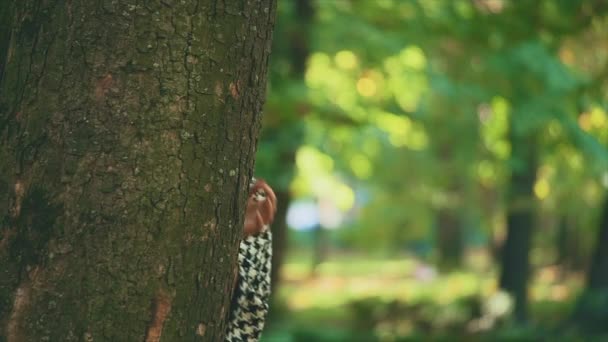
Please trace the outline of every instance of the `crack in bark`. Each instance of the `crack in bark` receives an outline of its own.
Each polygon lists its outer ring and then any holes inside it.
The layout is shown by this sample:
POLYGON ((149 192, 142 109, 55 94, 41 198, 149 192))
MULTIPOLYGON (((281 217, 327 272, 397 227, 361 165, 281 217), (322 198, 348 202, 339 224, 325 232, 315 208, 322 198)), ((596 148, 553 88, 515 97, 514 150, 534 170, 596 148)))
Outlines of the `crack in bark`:
POLYGON ((30 300, 31 286, 28 279, 19 286, 15 292, 15 297, 13 303, 13 308, 6 327, 7 335, 6 333, 7 342, 25 342, 26 338, 22 329, 22 323, 25 310, 30 300))
POLYGON ((170 295, 163 290, 159 290, 154 300, 152 312, 152 319, 151 323, 148 328, 146 333, 145 342, 159 342, 161 338, 163 328, 165 321, 171 310, 172 303, 172 299, 170 295))

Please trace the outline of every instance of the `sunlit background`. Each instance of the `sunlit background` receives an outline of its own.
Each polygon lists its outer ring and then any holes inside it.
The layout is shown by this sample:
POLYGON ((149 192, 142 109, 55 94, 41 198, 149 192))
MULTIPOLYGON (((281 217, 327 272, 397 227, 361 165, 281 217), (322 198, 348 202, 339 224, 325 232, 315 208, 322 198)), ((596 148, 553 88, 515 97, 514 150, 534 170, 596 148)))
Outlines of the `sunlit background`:
POLYGON ((263 340, 274 341, 562 340, 567 341, 608 340, 608 206, 605 199, 608 182, 608 92, 608 4, 604 1, 548 0, 279 0, 268 94, 256 165, 256 175, 267 180, 276 190, 280 205, 273 231, 275 236, 274 289, 271 315, 263 340))

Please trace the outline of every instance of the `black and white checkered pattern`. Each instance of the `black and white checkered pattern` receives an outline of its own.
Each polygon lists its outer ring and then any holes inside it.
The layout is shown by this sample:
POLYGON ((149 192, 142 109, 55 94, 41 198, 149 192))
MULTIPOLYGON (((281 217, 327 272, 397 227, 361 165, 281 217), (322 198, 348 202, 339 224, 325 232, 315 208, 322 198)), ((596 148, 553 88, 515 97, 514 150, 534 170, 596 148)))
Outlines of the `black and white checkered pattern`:
POLYGON ((263 329, 269 306, 268 302, 270 294, 270 280, 272 249, 272 235, 268 228, 258 235, 246 237, 240 244, 238 260, 239 264, 239 272, 238 279, 232 301, 230 320, 225 341, 230 342, 255 342, 259 340, 263 329))

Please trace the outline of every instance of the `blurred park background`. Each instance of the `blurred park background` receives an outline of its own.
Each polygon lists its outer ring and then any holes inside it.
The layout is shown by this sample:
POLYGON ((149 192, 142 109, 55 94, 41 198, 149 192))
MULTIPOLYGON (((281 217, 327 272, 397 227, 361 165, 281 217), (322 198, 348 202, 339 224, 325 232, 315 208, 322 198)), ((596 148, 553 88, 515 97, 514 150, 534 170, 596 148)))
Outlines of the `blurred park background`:
POLYGON ((276 189, 280 205, 275 225, 274 299, 263 341, 475 341, 479 340, 582 341, 608 340, 608 101, 608 1, 598 0, 280 0, 274 38, 268 96, 256 165, 256 175, 267 180, 276 189))

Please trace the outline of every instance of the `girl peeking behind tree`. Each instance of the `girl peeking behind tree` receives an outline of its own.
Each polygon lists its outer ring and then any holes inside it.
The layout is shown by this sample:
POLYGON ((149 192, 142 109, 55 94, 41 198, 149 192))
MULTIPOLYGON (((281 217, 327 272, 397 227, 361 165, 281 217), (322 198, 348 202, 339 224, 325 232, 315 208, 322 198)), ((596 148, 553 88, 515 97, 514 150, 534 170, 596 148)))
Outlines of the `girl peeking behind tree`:
POLYGON ((234 342, 241 341, 254 342, 259 340, 269 308, 268 303, 270 295, 270 281, 272 246, 272 237, 269 226, 272 222, 276 211, 277 199, 272 189, 262 180, 253 179, 250 185, 250 189, 245 216, 244 229, 244 237, 240 244, 238 258, 239 268, 237 281, 233 295, 226 341, 234 342))

